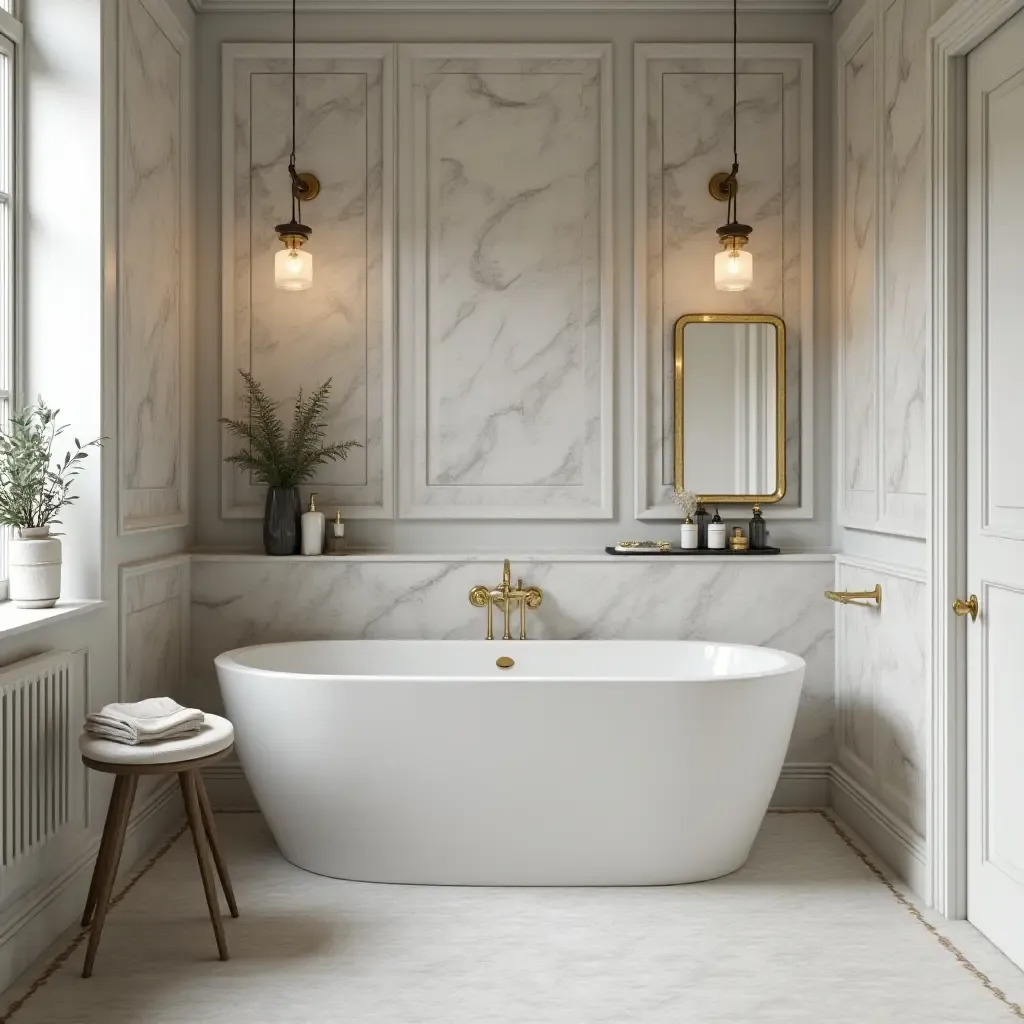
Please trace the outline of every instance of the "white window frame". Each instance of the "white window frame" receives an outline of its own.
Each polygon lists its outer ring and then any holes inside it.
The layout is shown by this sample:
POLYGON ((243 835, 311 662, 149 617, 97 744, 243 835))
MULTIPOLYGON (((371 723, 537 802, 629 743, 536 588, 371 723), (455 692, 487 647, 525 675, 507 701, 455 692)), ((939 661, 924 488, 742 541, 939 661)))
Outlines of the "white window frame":
MULTIPOLYGON (((6 402, 7 418, 20 400, 20 375, 22 366, 24 251, 23 225, 24 221, 24 86, 23 63, 23 24, 18 18, 18 0, 0 0, 0 52, 8 58, 10 71, 7 115, 10 120, 8 167, 9 192, 0 192, 0 203, 7 206, 9 228, 7 250, 3 255, 9 279, 4 329, 7 337, 6 351, 0 350, 0 357, 7 386, 0 389, 0 402, 6 402)), ((8 599, 8 568, 9 530, 1 530, 0 535, 0 602, 8 599)))

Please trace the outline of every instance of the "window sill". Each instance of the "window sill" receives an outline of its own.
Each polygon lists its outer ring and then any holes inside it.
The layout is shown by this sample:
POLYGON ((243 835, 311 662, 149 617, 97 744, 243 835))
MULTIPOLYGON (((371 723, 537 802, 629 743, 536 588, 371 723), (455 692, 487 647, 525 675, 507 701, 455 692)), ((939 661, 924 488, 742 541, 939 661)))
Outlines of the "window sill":
POLYGON ((26 633, 58 623, 70 618, 87 614, 105 607, 106 602, 99 600, 61 600, 54 607, 47 609, 23 609, 15 607, 11 601, 0 602, 0 640, 26 633))

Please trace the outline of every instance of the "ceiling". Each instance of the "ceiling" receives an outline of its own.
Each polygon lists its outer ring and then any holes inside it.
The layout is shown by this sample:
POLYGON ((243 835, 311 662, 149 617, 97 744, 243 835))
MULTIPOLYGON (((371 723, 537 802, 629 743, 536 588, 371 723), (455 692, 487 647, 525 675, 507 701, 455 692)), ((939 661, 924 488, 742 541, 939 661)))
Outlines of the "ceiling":
MULTIPOLYGON (((653 10, 715 12, 731 10, 732 0, 298 0, 298 10, 308 12, 358 11, 385 11, 389 10, 412 11, 506 10, 553 11, 576 10, 653 10)), ((198 12, 223 12, 286 11, 291 9, 291 0, 189 0, 198 12)), ((739 0, 740 9, 748 11, 825 12, 834 10, 841 0, 739 0)))

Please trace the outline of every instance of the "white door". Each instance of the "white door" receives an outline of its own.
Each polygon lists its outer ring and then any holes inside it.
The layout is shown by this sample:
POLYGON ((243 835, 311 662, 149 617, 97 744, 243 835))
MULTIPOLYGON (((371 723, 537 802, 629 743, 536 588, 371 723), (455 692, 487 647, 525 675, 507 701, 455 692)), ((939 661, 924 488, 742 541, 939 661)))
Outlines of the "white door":
POLYGON ((968 918, 1019 965, 1024 966, 1024 256, 1024 11, 983 42, 968 58, 968 323, 967 426, 968 584, 978 603, 977 621, 965 616, 968 658, 968 918))

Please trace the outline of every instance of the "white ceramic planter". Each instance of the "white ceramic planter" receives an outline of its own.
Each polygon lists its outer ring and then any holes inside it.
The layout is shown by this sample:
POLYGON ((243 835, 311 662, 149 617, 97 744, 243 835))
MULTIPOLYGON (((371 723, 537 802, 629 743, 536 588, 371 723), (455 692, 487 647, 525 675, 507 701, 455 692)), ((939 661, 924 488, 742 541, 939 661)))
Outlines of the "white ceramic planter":
POLYGON ((35 609, 49 608, 54 606, 60 596, 62 551, 60 539, 50 536, 48 527, 28 528, 15 531, 11 537, 9 556, 9 584, 10 598, 17 607, 35 609))

